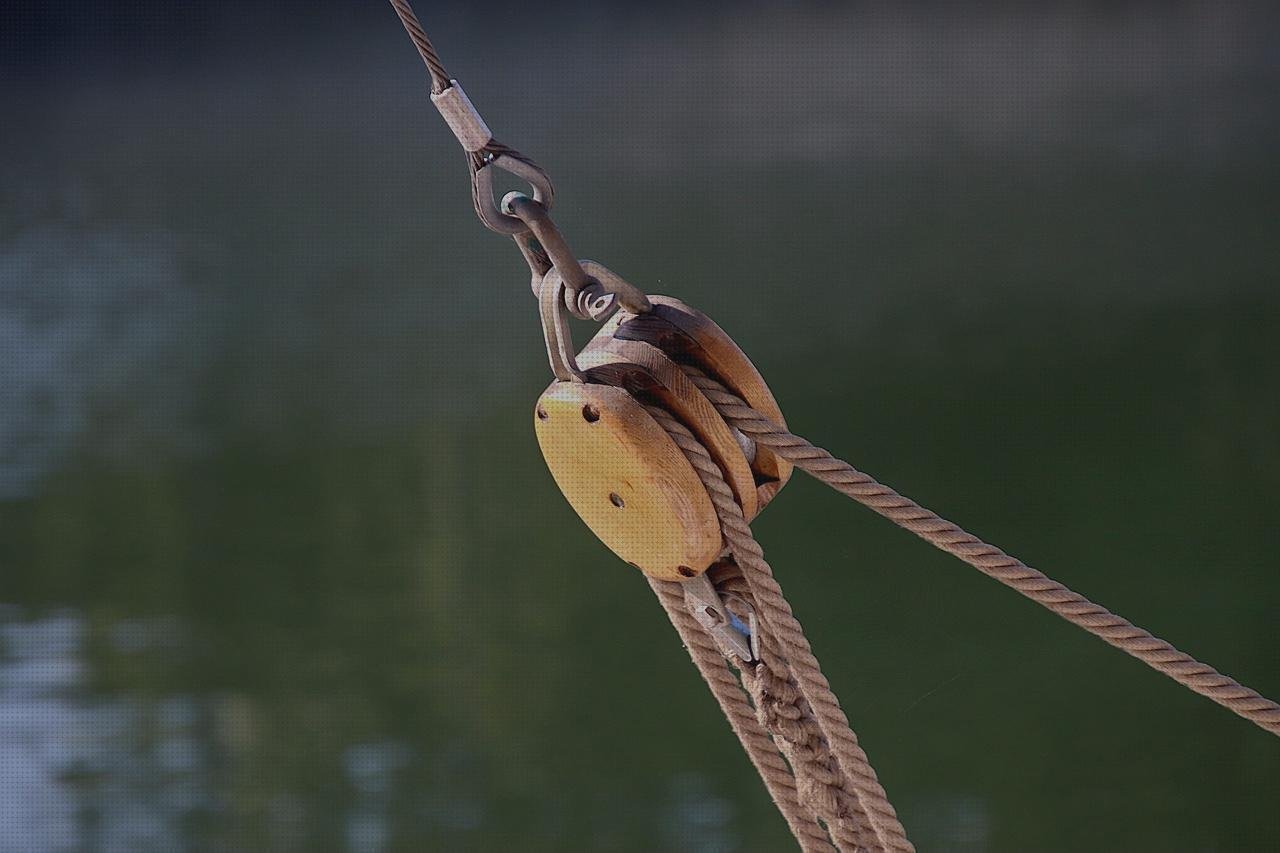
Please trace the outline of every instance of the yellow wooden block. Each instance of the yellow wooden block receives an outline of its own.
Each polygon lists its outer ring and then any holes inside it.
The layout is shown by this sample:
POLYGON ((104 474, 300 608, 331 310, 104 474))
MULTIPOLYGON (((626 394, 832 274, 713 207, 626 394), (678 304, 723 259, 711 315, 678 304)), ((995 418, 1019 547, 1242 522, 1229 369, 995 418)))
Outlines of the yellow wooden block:
POLYGON ((590 376, 600 375, 607 384, 625 387, 626 371, 638 371, 644 374, 647 395, 685 424, 695 435, 721 469, 747 520, 754 518, 758 510, 758 496, 750 465, 729 427, 702 393, 659 348, 637 341, 598 338, 578 356, 578 365, 590 376))
POLYGON ((556 381, 541 395, 535 408, 535 429, 540 448, 556 483, 579 516, 607 547, 649 576, 666 580, 681 580, 701 574, 718 556, 722 548, 720 529, 714 507, 694 469, 662 427, 626 391, 610 386, 556 381))

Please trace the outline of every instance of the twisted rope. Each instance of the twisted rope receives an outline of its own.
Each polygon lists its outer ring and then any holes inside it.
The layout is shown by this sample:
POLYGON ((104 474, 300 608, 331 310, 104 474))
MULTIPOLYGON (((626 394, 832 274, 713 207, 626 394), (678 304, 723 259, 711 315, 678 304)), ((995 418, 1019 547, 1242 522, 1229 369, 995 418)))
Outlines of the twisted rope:
MULTIPOLYGON (((831 751, 830 745, 771 632, 761 629, 761 660, 741 669, 741 675, 762 724, 772 735, 796 772, 802 798, 824 823, 841 849, 879 853, 885 850, 877 836, 851 782, 831 751)), ((754 596, 736 564, 729 562, 727 568, 733 572, 727 576, 720 570, 714 579, 718 590, 732 594, 729 602, 739 602, 755 610, 754 596)), ((747 613, 739 613, 740 618, 747 618, 747 613)))
MULTIPOLYGON (((794 777, 800 790, 800 799, 816 818, 820 818, 840 850, 879 853, 884 850, 878 841, 847 777, 842 771, 773 636, 761 628, 759 640, 761 659, 753 664, 740 664, 732 660, 754 705, 759 722, 773 739, 794 770, 794 777)), ((717 591, 729 594, 727 606, 739 604, 748 609, 736 614, 745 621, 749 619, 748 612, 756 610, 753 596, 735 562, 726 559, 708 571, 717 591)))
POLYGON ((772 666, 761 662, 742 671, 742 677, 757 711, 759 722, 770 733, 794 769, 802 801, 824 822, 840 850, 883 851, 868 820, 835 757, 794 678, 779 676, 772 666))
POLYGON ((829 853, 834 850, 827 833, 815 820, 813 815, 801 802, 796 779, 778 747, 767 732, 730 667, 710 636, 698 624, 686 607, 679 582, 661 581, 650 578, 649 582, 689 653, 692 660, 713 694, 791 831, 805 853, 829 853))
POLYGON ((890 853, 913 853, 914 848, 907 839, 898 818, 811 649, 800 624, 792 612, 721 471, 701 444, 685 426, 660 407, 646 406, 647 410, 669 434, 690 462, 710 496, 720 521, 724 537, 751 590, 763 622, 777 640, 800 689, 841 769, 847 774, 861 810, 865 812, 880 846, 890 853))
POLYGON ((1280 705, 1138 627, 907 498, 770 420, 714 379, 687 365, 685 371, 730 425, 823 482, 921 538, 1043 606, 1054 613, 1183 685, 1273 734, 1280 735, 1280 705))

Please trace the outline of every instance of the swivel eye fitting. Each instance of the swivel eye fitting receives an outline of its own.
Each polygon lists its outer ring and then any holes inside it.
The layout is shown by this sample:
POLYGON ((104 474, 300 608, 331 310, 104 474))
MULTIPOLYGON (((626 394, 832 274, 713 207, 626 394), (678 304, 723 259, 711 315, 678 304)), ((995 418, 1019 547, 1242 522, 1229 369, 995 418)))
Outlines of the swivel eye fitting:
POLYGON ((532 288, 539 298, 541 320, 550 364, 554 375, 561 381, 585 382, 576 361, 566 312, 580 319, 606 321, 620 306, 635 314, 643 314, 652 309, 648 297, 641 291, 602 265, 590 260, 577 260, 542 203, 521 193, 509 193, 503 199, 502 208, 524 225, 524 230, 513 235, 532 272, 532 288))

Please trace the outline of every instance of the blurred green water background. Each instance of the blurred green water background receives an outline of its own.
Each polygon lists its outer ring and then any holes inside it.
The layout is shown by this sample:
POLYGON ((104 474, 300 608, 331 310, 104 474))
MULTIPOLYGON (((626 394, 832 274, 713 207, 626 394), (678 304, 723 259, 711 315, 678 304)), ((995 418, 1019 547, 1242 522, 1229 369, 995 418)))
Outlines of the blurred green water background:
MULTIPOLYGON (((790 850, 787 832, 640 578, 595 542, 556 492, 531 436, 530 406, 548 379, 525 270, 514 248, 473 221, 462 159, 426 101, 425 76, 389 9, 355 2, 326 8, 102 6, 61 37, 55 13, 14 11, 10 23, 45 35, 15 45, 2 93, 0 275, 0 851, 790 850)), ((1280 486, 1280 190, 1277 19, 1264 5, 996 6, 503 7, 497 16, 418 4, 443 53, 501 138, 535 156, 557 179, 556 218, 579 253, 708 311, 753 355, 797 431, 1267 695, 1280 694, 1277 490, 1280 486)), ((911 835, 922 851, 1280 850, 1280 748, 1271 738, 816 485, 797 478, 754 526, 911 835)))

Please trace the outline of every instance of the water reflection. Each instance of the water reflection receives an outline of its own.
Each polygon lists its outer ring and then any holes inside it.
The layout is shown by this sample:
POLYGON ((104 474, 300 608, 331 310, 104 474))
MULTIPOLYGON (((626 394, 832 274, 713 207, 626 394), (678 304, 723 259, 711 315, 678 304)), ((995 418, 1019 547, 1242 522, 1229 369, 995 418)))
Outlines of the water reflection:
POLYGON ((344 764, 348 782, 356 793, 345 818, 347 846, 352 853, 380 853, 388 848, 391 837, 391 809, 399 775, 410 761, 410 751, 406 745, 392 741, 358 744, 347 748, 344 755, 344 764))
POLYGON ((58 470, 70 452, 90 440, 99 454, 114 457, 156 444, 174 449, 192 446, 190 415, 192 382, 203 366, 208 316, 199 317, 200 303, 184 282, 174 238, 164 233, 139 233, 95 223, 30 225, 7 239, 0 239, 0 500, 31 497, 44 477, 58 470))
MULTIPOLYGON (((264 821, 268 850, 315 850, 317 803, 301 791, 267 790, 264 813, 256 818, 238 799, 234 761, 245 760, 257 737, 251 730, 256 712, 243 698, 223 693, 157 694, 151 689, 103 692, 92 689, 104 677, 91 666, 91 629, 83 613, 68 609, 37 616, 8 605, 0 615, 0 790, 22 794, 0 798, 0 851, 92 850, 107 853, 140 853, 183 850, 202 839, 248 837, 241 822, 264 821), (210 828, 216 818, 227 822, 220 832, 210 828)), ((414 823, 432 837, 474 831, 485 821, 485 808, 474 792, 474 759, 458 748, 429 758, 425 788, 412 783, 423 761, 407 743, 392 740, 355 743, 337 751, 350 796, 337 820, 348 853, 373 853, 393 849, 393 840, 414 823)), ((173 618, 122 620, 106 627, 108 666, 128 667, 130 656, 158 654, 173 660, 181 656, 180 626, 173 618)), ((317 746, 326 751, 334 747, 326 741, 317 746)))
POLYGON ((690 853, 726 853, 741 849, 741 840, 735 831, 735 807, 729 799, 715 792, 711 780, 699 773, 686 772, 675 776, 669 781, 661 822, 666 849, 686 851, 690 853))
MULTIPOLYGON (((459 743, 425 757, 403 740, 383 739, 340 746, 323 739, 314 748, 336 752, 347 790, 341 815, 321 816, 315 795, 287 789, 265 790, 261 815, 239 802, 236 761, 253 761, 249 752, 258 746, 254 718, 262 715, 241 697, 225 693, 157 693, 152 690, 94 690, 104 677, 93 665, 128 668, 131 656, 159 655, 174 666, 190 643, 173 617, 118 620, 101 631, 107 647, 95 652, 91 625, 82 613, 67 608, 39 616, 10 605, 0 609, 0 790, 23 794, 0 799, 0 851, 90 850, 105 853, 142 853, 183 850, 215 838, 248 840, 255 836, 245 825, 261 821, 266 849, 278 851, 329 849, 334 839, 316 831, 316 822, 341 827, 342 851, 376 853, 401 848, 405 837, 466 839, 491 819, 478 787, 484 784, 476 756, 459 743)), ((628 826, 658 825, 664 849, 716 853, 744 849, 736 825, 736 808, 702 773, 682 772, 671 777, 653 816, 605 790, 594 800, 592 817, 601 849, 628 844, 628 826)))
POLYGON ((191 827, 216 809, 209 773, 214 745, 203 723, 208 713, 208 701, 185 695, 110 698, 92 692, 93 675, 86 661, 87 625, 82 614, 68 609, 41 616, 27 616, 14 606, 4 611, 0 635, 0 730, 6 734, 0 741, 0 789, 22 795, 2 797, 4 814, 0 822, 0 849, 18 851, 96 850, 126 853, 185 849, 191 827))

